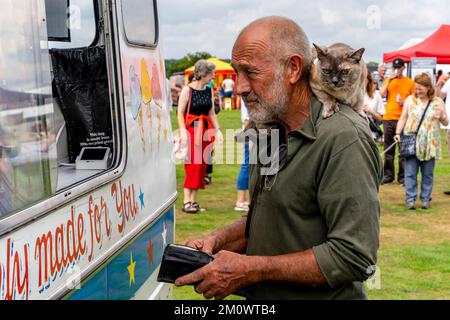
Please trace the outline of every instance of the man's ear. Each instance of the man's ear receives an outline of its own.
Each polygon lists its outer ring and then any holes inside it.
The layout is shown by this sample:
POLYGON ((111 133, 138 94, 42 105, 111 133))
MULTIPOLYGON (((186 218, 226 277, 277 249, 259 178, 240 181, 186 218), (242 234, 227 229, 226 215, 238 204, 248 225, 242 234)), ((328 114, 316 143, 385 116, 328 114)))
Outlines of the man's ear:
POLYGON ((325 49, 323 49, 319 46, 313 43, 313 45, 317 54, 317 57, 320 59, 328 55, 328 51, 325 47, 325 49))
POLYGON ((365 51, 365 48, 361 48, 350 55, 350 58, 355 60, 358 64, 362 59, 363 55, 365 51))
POLYGON ((301 78, 304 71, 303 60, 301 56, 299 55, 294 55, 289 58, 287 68, 287 74, 290 84, 294 84, 298 82, 300 78, 301 78))

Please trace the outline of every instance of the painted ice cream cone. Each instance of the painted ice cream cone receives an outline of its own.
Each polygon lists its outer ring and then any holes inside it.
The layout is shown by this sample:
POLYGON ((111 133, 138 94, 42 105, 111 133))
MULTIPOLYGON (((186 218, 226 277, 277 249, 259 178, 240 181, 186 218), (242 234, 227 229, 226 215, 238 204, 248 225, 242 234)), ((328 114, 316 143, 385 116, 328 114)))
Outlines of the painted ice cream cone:
POLYGON ((146 151, 145 148, 145 140, 144 136, 145 132, 144 131, 143 116, 142 111, 142 107, 140 107, 137 116, 137 123, 138 121, 140 135, 143 149, 144 153, 146 151))
POLYGON ((149 138, 150 148, 152 148, 153 141, 152 140, 153 129, 152 118, 152 112, 151 103, 147 103, 149 104, 146 104, 146 115, 149 131, 149 138))

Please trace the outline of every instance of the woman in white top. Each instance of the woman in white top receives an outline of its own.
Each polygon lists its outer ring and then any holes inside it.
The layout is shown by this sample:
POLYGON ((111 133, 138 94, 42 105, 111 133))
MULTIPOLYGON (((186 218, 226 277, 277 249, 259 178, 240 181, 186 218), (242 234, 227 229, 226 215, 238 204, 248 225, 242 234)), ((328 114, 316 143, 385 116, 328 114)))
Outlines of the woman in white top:
POLYGON ((377 82, 373 78, 371 72, 368 72, 366 82, 366 91, 364 105, 364 111, 370 119, 369 121, 372 121, 371 130, 373 134, 375 140, 381 139, 380 130, 376 130, 373 127, 374 124, 379 129, 379 124, 383 120, 383 116, 385 113, 385 106, 383 100, 381 96, 377 90, 377 82))

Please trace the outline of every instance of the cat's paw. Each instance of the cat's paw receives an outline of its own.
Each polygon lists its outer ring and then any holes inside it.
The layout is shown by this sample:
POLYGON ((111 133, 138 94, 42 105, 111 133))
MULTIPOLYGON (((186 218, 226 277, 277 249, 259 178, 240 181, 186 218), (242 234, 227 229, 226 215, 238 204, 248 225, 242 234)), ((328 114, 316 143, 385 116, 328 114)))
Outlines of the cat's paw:
POLYGON ((338 103, 325 103, 324 106, 322 114, 323 118, 326 119, 332 117, 336 112, 337 114, 340 110, 338 103))

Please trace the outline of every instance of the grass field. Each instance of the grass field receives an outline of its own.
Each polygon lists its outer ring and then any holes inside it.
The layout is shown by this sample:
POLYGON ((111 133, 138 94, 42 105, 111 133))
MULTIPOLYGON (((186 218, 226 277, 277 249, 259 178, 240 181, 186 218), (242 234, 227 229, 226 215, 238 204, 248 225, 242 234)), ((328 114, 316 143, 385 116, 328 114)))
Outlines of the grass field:
MULTIPOLYGON (((413 299, 450 299, 450 197, 443 194, 444 190, 450 190, 450 160, 446 152, 445 142, 443 146, 444 159, 437 162, 435 174, 435 187, 433 195, 432 209, 428 211, 418 210, 414 212, 405 210, 404 205, 404 191, 400 185, 388 185, 381 188, 380 196, 382 205, 381 220, 381 246, 379 253, 378 266, 381 272, 381 281, 377 289, 368 290, 369 298, 378 300, 413 299)), ((180 196, 177 202, 176 219, 176 243, 184 243, 186 240, 199 237, 235 221, 241 215, 233 210, 236 196, 235 185, 240 165, 214 165, 213 182, 206 190, 199 192, 198 200, 208 211, 197 215, 185 215, 181 211, 184 175, 183 165, 177 166, 177 183, 180 196)), ((234 129, 240 126, 240 111, 220 112, 219 119, 222 129, 234 129)), ((202 299, 191 287, 175 288, 174 299, 202 299)), ((172 116, 174 127, 177 128, 174 111, 172 116)), ((227 143, 233 143, 228 138, 227 143)))

